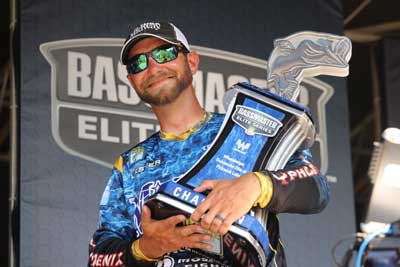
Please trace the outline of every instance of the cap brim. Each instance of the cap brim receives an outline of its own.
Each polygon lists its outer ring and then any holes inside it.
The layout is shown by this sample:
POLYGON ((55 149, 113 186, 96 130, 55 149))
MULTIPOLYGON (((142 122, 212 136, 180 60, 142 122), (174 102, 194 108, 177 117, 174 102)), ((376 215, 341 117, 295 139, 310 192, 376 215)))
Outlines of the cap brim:
POLYGON ((127 64, 128 56, 130 50, 135 43, 144 38, 149 37, 154 37, 162 40, 169 43, 176 45, 180 45, 181 44, 178 40, 178 42, 170 40, 169 38, 163 35, 159 35, 148 33, 142 33, 144 34, 139 34, 130 39, 123 45, 120 55, 120 59, 121 63, 125 65, 127 64))

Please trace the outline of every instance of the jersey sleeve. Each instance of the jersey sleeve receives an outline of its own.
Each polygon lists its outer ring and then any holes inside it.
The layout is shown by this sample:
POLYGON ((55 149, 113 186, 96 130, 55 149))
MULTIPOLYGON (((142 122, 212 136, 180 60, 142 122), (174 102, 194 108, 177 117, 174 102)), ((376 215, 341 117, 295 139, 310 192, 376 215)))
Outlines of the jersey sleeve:
POLYGON ((323 210, 329 201, 330 194, 327 179, 313 163, 311 152, 307 148, 306 150, 298 151, 293 154, 284 168, 276 171, 262 171, 265 175, 269 176, 272 183, 273 191, 271 200, 265 208, 273 212, 278 213, 286 212, 291 213, 297 213, 306 214, 317 213, 323 210))
POLYGON ((102 266, 106 267, 126 266, 124 267, 137 266, 145 266, 146 264, 135 259, 131 252, 131 244, 136 238, 136 233, 131 216, 129 215, 124 193, 122 179, 122 156, 114 164, 110 178, 101 198, 99 210, 99 217, 98 228, 94 234, 89 246, 89 259, 88 266, 93 267, 102 266))

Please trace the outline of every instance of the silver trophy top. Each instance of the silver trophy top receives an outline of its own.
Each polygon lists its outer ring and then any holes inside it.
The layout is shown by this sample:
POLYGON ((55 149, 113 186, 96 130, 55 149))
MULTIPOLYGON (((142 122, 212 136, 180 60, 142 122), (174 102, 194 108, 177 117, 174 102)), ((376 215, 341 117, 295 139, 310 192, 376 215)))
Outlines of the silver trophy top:
POLYGON ((319 75, 327 75, 344 77, 348 75, 349 69, 349 61, 351 57, 351 42, 347 37, 324 33, 308 31, 294 33, 286 38, 275 39, 274 44, 274 48, 269 58, 268 62, 267 71, 268 89, 272 92, 289 99, 295 102, 300 90, 300 84, 303 78, 308 77, 313 77, 319 75))
MULTIPOLYGON (((321 75, 339 76, 342 77, 347 76, 349 72, 349 61, 351 57, 352 45, 350 39, 344 36, 340 36, 321 32, 304 31, 295 33, 287 37, 274 40, 274 48, 269 57, 267 64, 267 90, 293 101, 296 101, 300 91, 300 84, 303 78, 321 75)), ((224 96, 223 103, 226 111, 229 105, 236 94, 236 90, 227 90, 224 96)), ((236 89, 234 86, 229 89, 236 89)))

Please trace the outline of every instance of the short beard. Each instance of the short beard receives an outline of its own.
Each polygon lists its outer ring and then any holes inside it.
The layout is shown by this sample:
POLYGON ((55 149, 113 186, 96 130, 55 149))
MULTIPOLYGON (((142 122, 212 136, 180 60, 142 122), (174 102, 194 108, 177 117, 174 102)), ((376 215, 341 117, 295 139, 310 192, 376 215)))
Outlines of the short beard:
MULTIPOLYGON (((176 81, 174 88, 164 88, 160 89, 159 93, 154 95, 148 93, 146 89, 140 94, 138 94, 141 100, 151 105, 160 106, 166 105, 171 103, 175 101, 181 94, 184 91, 189 87, 193 80, 193 75, 192 77, 191 71, 187 63, 186 63, 184 68, 184 72, 180 79, 176 75, 172 78, 176 81), (163 95, 164 91, 168 91, 168 94, 164 94, 163 95)), ((158 77, 152 77, 156 79, 160 76, 169 76, 169 72, 165 73, 161 73, 158 77)))

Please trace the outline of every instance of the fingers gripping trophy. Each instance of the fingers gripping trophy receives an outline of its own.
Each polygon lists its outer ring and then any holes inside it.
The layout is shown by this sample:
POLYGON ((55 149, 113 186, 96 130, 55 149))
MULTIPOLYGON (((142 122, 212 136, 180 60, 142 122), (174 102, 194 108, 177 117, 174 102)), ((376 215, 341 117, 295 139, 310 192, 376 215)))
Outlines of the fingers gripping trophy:
MULTIPOLYGON (((311 147, 314 141, 315 129, 308 108, 296 102, 300 89, 302 78, 327 75, 344 77, 348 75, 351 52, 351 42, 347 37, 309 31, 296 33, 285 38, 275 40, 273 50, 268 60, 267 75, 267 89, 262 89, 247 83, 239 83, 230 88, 224 96, 224 104, 227 111, 220 130, 210 147, 201 158, 185 175, 161 186, 160 190, 145 204, 151 208, 153 218, 161 219, 178 214, 184 214, 189 218, 197 206, 206 198, 207 194, 193 191, 205 178, 219 179, 236 178, 251 171, 266 170, 274 171, 284 167, 293 153, 299 149, 311 147)), ((231 225, 228 233, 223 236, 216 236, 210 241, 214 248, 207 250, 196 250, 200 254, 206 254, 222 261, 227 260, 234 266, 266 266, 271 258, 268 235, 266 230, 268 214, 266 209, 255 208, 231 225), (243 257, 237 257, 230 244, 234 244, 247 254, 247 263, 243 263, 243 257)))

